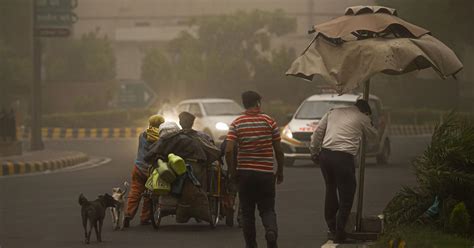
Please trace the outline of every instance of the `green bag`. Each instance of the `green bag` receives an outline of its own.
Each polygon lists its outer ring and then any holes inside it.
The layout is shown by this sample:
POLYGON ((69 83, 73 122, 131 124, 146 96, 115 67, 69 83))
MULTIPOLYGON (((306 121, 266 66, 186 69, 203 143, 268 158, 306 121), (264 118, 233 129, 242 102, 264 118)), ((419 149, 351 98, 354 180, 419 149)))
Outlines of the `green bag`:
POLYGON ((154 193, 160 195, 168 195, 171 189, 171 185, 162 179, 161 178, 159 173, 157 169, 154 169, 151 174, 147 180, 146 184, 145 182, 145 187, 150 190, 154 193))
POLYGON ((160 176, 158 177, 169 184, 173 183, 176 179, 176 174, 169 168, 168 164, 160 159, 158 161, 158 167, 157 169, 160 176))
POLYGON ((145 184, 145 187, 150 190, 153 191, 158 188, 157 184, 159 176, 158 170, 155 168, 150 174, 150 175, 147 180, 145 184))
POLYGON ((157 183, 157 188, 154 192, 159 195, 168 195, 171 190, 171 185, 165 181, 163 180, 159 177, 157 183))
POLYGON ((168 156, 168 162, 169 166, 174 172, 177 176, 184 175, 182 174, 186 173, 186 165, 184 159, 172 153, 171 152, 168 156))

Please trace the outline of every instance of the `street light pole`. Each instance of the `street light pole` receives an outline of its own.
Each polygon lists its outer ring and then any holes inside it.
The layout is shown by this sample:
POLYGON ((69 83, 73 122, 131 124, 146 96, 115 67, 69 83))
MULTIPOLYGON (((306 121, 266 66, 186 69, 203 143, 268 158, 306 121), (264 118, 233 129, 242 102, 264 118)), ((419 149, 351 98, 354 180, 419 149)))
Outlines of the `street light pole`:
POLYGON ((36 35, 37 28, 36 7, 36 0, 32 0, 33 5, 32 9, 33 19, 33 29, 32 33, 33 37, 33 81, 31 93, 31 134, 30 138, 31 146, 31 150, 40 150, 44 149, 44 145, 42 140, 41 129, 42 103, 42 93, 41 76, 42 54, 42 50, 40 37, 36 35))

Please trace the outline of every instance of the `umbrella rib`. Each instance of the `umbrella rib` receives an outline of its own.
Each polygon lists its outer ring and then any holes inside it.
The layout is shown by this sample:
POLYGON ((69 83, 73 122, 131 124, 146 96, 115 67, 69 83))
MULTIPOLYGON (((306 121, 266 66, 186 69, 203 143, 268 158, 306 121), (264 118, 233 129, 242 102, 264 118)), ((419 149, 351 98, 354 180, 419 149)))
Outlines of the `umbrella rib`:
POLYGON ((305 48, 301 55, 305 54, 307 51, 316 40, 318 36, 315 36, 308 46, 305 48))

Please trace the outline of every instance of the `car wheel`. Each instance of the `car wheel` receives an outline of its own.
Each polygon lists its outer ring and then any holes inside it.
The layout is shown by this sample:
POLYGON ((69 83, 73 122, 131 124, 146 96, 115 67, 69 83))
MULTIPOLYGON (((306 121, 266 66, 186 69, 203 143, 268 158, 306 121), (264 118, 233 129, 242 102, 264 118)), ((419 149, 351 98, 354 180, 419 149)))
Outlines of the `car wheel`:
POLYGON ((290 167, 294 166, 295 159, 293 158, 291 158, 285 157, 284 161, 284 165, 288 167, 290 167))
POLYGON ((381 153, 377 155, 376 159, 377 163, 378 164, 383 165, 387 164, 390 156, 391 151, 390 142, 387 138, 384 143, 384 145, 381 153))

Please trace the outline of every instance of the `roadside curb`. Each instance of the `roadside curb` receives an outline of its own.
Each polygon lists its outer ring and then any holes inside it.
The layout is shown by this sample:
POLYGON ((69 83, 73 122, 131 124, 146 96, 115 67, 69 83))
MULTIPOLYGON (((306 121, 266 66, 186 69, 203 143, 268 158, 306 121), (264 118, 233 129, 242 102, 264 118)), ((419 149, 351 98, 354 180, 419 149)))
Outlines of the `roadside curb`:
MULTIPOLYGON (((135 138, 146 129, 142 127, 111 128, 67 128, 47 127, 42 129, 42 138, 47 140, 68 139, 106 139, 129 138, 135 138)), ((18 129, 17 133, 20 138, 24 140, 28 139, 30 135, 29 130, 24 130, 18 129)))
MULTIPOLYGON (((62 139, 70 140, 93 139, 110 139, 131 138, 135 138, 146 129, 142 127, 107 128, 69 128, 47 127, 42 129, 42 138, 46 140, 64 140, 62 139)), ((433 134, 436 125, 391 125, 389 131, 391 136, 424 136, 433 134)), ((28 129, 24 130, 18 128, 17 134, 20 139, 25 140, 29 139, 30 133, 28 129)))
POLYGON ((436 125, 391 125, 390 128, 390 135, 395 136, 411 136, 428 135, 432 135, 435 129, 436 125))
POLYGON ((78 152, 77 154, 69 156, 51 160, 31 161, 2 161, 2 167, 0 170, 0 176, 6 176, 13 175, 26 174, 36 172, 51 171, 60 169, 79 164, 88 161, 89 158, 86 154, 78 152))

